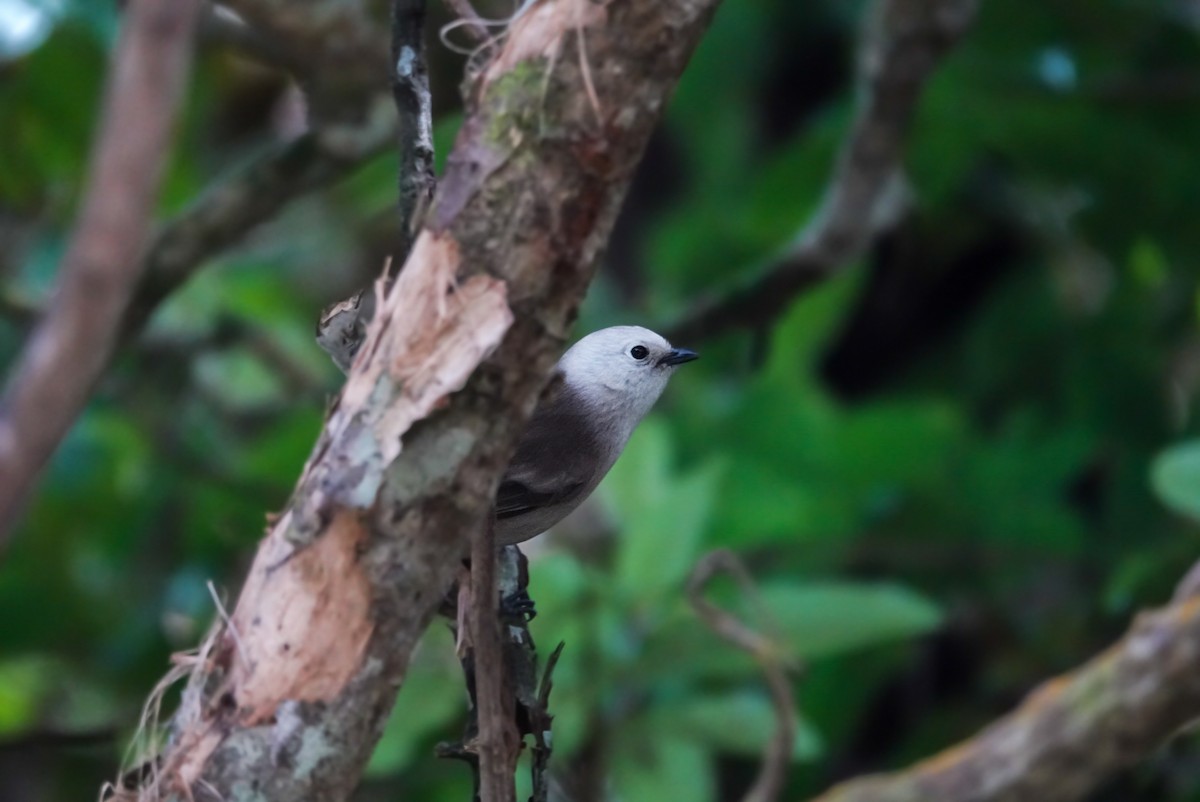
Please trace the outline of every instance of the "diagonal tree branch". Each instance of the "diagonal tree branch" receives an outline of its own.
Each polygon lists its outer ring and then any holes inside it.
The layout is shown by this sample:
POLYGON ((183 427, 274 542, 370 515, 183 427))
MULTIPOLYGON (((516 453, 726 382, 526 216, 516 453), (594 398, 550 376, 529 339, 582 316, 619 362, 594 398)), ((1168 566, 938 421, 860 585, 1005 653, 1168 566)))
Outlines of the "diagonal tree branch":
POLYGON ((28 342, 0 403, 0 545, 11 531, 40 472, 78 414, 113 351, 121 318, 142 268, 141 258, 176 115, 190 67, 199 0, 162 3, 152 0, 131 0, 127 7, 108 86, 101 129, 92 159, 79 219, 60 268, 58 283, 50 309, 28 342))
POLYGON ((368 97, 386 87, 388 43, 366 11, 366 4, 341 0, 221 0, 221 4, 231 10, 261 38, 267 41, 278 60, 288 64, 305 92, 314 125, 357 121, 368 97))
POLYGON ((159 303, 183 284, 204 261, 241 240, 251 229, 274 216, 295 197, 335 183, 370 158, 386 151, 393 144, 396 123, 385 98, 378 96, 362 124, 316 129, 289 143, 275 146, 229 178, 207 189, 191 207, 165 225, 153 241, 146 256, 145 273, 122 323, 123 338, 129 339, 141 329, 159 303))
MULTIPOLYGON (((203 262, 241 240, 250 230, 272 217, 295 197, 331 185, 370 158, 386 151, 396 137, 395 115, 382 95, 376 95, 364 103, 354 120, 324 124, 289 143, 272 147, 241 169, 207 189, 188 209, 165 225, 153 239, 142 258, 136 287, 120 321, 119 341, 128 341, 140 331, 159 303, 189 279, 203 262)), ((219 18, 221 27, 234 28, 258 50, 268 46, 271 58, 279 63, 293 64, 298 55, 285 42, 273 41, 259 31, 210 9, 208 24, 219 18)), ((42 446, 52 452, 70 424, 68 420, 59 434, 42 446)), ((301 60, 309 68, 319 63, 311 53, 301 60)), ((33 488, 32 478, 21 494, 26 497, 33 488)), ((112 349, 105 351, 104 364, 112 358, 112 349)), ((15 496, 17 484, 7 484, 15 496)), ((71 419, 83 408, 81 401, 71 419)), ((372 84, 383 83, 376 76, 372 84)), ((127 262, 137 266, 137 258, 127 262)), ((0 531, 0 543, 6 538, 0 531)))
POLYGON ((228 9, 212 3, 207 3, 200 21, 199 31, 202 42, 229 47, 242 55, 293 74, 309 69, 310 61, 298 59, 296 53, 275 39, 261 34, 228 9))
POLYGON ((923 86, 941 59, 970 26, 978 0, 881 0, 869 18, 859 58, 861 86, 856 116, 818 213, 788 250, 758 276, 721 299, 700 306, 680 320, 665 334, 672 342, 696 342, 735 327, 762 329, 781 313, 795 297, 826 280, 864 251, 875 236, 894 219, 897 203, 902 197, 900 172, 906 138, 923 86))
POLYGON ((264 538, 235 609, 198 656, 150 796, 167 791, 202 799, 231 798, 237 788, 251 787, 266 799, 343 800, 358 780, 401 684, 410 654, 452 581, 474 532, 488 517, 498 479, 551 371, 638 161, 667 98, 714 10, 716 0, 542 0, 519 19, 469 92, 466 117, 430 213, 396 282, 378 290, 377 315, 289 504, 264 538), (577 50, 584 39, 592 62, 586 76, 577 50), (589 80, 600 103, 598 110, 585 88, 589 80))
POLYGON ((1075 671, 1045 683, 1016 710, 974 737, 904 771, 846 782, 813 802, 1070 802, 1081 799, 1116 772, 1138 762, 1200 716, 1200 597, 1186 579, 1170 606, 1140 615, 1126 635, 1111 648, 1075 671))

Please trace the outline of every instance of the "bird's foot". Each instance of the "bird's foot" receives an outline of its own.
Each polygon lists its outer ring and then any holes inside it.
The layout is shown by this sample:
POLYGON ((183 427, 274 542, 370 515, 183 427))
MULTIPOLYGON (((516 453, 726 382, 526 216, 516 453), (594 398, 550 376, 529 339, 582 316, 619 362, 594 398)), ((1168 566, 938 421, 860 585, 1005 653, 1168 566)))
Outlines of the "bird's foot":
POLYGON ((502 618, 520 619, 524 623, 528 623, 536 617, 537 613, 534 601, 525 588, 523 588, 505 595, 501 595, 499 606, 499 613, 502 618))

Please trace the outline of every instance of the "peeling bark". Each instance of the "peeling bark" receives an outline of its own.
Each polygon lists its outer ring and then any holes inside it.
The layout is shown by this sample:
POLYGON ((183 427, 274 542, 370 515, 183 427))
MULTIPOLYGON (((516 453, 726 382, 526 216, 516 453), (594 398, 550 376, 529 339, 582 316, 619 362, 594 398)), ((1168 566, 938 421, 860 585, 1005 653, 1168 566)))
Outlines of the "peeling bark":
POLYGON ((271 525, 236 609, 191 681, 161 761, 161 791, 197 799, 338 800, 352 791, 390 712, 412 650, 450 585, 473 532, 488 516, 498 478, 555 362, 647 139, 684 65, 715 9, 716 0, 612 0, 602 7, 585 0, 545 0, 507 35, 494 62, 471 89, 466 118, 426 223, 393 287, 377 289, 377 314, 286 511, 271 525), (578 53, 584 41, 591 66, 586 77, 578 53))

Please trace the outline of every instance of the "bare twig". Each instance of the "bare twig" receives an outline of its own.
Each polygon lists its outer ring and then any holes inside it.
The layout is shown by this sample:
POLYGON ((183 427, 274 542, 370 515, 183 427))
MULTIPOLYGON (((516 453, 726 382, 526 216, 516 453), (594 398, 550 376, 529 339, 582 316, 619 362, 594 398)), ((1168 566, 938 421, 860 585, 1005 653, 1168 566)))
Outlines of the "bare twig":
POLYGON ((151 0, 132 0, 128 5, 108 85, 103 123, 93 154, 79 219, 60 269, 57 289, 51 307, 28 343, 0 404, 0 543, 11 531, 42 469, 81 410, 115 346, 120 321, 142 267, 141 259, 175 116, 190 68, 193 34, 200 6, 199 0, 162 3, 151 0))
POLYGON ((486 525, 479 527, 472 541, 471 556, 471 600, 467 616, 474 656, 473 665, 477 719, 476 742, 467 746, 478 756, 480 802, 515 802, 515 771, 521 748, 520 738, 514 722, 515 703, 501 643, 497 605, 496 550, 493 521, 489 519, 486 525))
POLYGON ((751 577, 742 562, 730 551, 720 550, 708 554, 699 561, 688 580, 688 598, 695 612, 712 631, 751 655, 760 666, 768 685, 777 719, 776 731, 769 744, 758 775, 753 785, 743 798, 743 802, 772 802, 778 798, 783 789, 794 743, 797 723, 793 693, 782 651, 775 641, 748 627, 734 616, 706 599, 703 594, 707 585, 716 575, 726 574, 736 581, 744 597, 757 602, 757 590, 751 577))
POLYGON ((391 25, 392 91, 399 118, 399 239, 394 255, 397 264, 403 264, 407 257, 418 224, 432 199, 436 184, 432 127, 432 104, 423 41, 426 0, 393 0, 391 25))
POLYGON ((818 213, 792 245, 765 272, 723 298, 695 309, 672 327, 667 335, 674 342, 695 342, 735 327, 760 329, 769 324, 799 294, 824 281, 864 251, 876 234, 895 220, 897 201, 901 197, 900 168, 907 134, 923 85, 944 55, 965 32, 974 16, 977 0, 881 0, 869 20, 859 59, 861 87, 857 115, 818 213))
MULTIPOLYGON (((432 199, 438 182, 433 167, 433 98, 429 91, 429 74, 425 64, 424 28, 425 22, 425 0, 392 0, 392 95, 400 119, 397 145, 400 157, 397 236, 393 253, 383 273, 390 280, 390 264, 403 265, 412 247, 413 237, 432 199)), ((375 294, 369 286, 346 299, 325 307, 317 321, 317 342, 345 373, 366 336, 367 327, 375 313, 375 294)))
MULTIPOLYGON (((414 235, 432 199, 436 186, 432 129, 432 101, 424 52, 423 34, 426 0, 392 0, 391 15, 392 91, 399 118, 398 152, 399 156, 398 229, 393 258, 395 264, 402 265, 411 249, 414 235)), ((371 288, 364 288, 349 298, 326 307, 318 320, 316 340, 344 373, 348 370, 365 337, 367 327, 375 312, 375 297, 371 288)), ((385 266, 385 276, 391 271, 385 266)))
POLYGON ((547 802, 550 792, 549 762, 552 752, 551 726, 553 717, 549 714, 549 697, 553 687, 553 672, 565 646, 565 642, 560 642, 547 660, 537 692, 536 703, 529 707, 529 728, 534 741, 531 760, 531 783, 532 787, 531 802, 547 802))
POLYGON ((816 802, 905 802, 916 799, 926 802, 1070 802, 1084 797, 1116 772, 1138 762, 1200 716, 1200 671, 1195 670, 1200 652, 1200 597, 1195 596, 1194 569, 1182 583, 1171 606, 1140 614, 1128 632, 1112 647, 1075 671, 1046 682, 1011 713, 968 740, 906 770, 847 782, 822 795, 816 802))
MULTIPOLYGON (((533 738, 531 773, 533 802, 547 802, 549 791, 548 761, 551 755, 551 717, 548 706, 554 668, 563 648, 562 642, 550 656, 539 678, 536 649, 528 627, 534 605, 528 595, 528 573, 526 560, 517 546, 503 546, 496 552, 495 589, 502 602, 499 611, 492 610, 492 621, 500 621, 499 664, 494 655, 485 656, 475 648, 473 622, 486 622, 488 613, 475 603, 476 595, 469 573, 460 577, 458 590, 447 597, 458 599, 451 618, 458 633, 457 644, 470 704, 470 712, 462 741, 439 744, 435 753, 440 757, 464 761, 472 768, 476 800, 483 799, 481 771, 483 749, 494 747, 498 739, 512 739, 501 747, 504 775, 511 779, 506 783, 497 776, 492 786, 502 785, 506 794, 527 735, 533 738), (492 703, 493 720, 487 728, 481 723, 482 707, 480 696, 496 692, 498 684, 501 695, 499 706, 492 703), (494 718, 498 706, 508 722, 494 718), (478 679, 481 673, 486 674, 482 683, 478 679)), ((486 792, 495 796, 495 786, 486 792)))

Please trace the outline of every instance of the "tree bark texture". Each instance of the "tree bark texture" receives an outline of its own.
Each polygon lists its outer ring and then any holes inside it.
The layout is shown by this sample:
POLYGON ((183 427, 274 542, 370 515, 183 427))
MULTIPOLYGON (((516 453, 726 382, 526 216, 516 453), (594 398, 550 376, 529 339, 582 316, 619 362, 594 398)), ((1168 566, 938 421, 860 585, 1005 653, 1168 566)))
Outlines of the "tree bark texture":
POLYGON ((1200 715, 1200 597, 1192 595, 1162 609, 1141 614, 1127 634, 1112 647, 1075 671, 1047 682, 1014 711, 970 739, 904 771, 845 782, 813 802, 1070 802, 1083 798, 1119 770, 1136 763, 1200 715))
POLYGON ((716 0, 543 0, 519 16, 468 92, 467 114, 430 212, 397 279, 377 286, 377 313, 288 506, 268 528, 231 618, 202 650, 148 794, 209 799, 344 800, 356 784, 396 698, 410 655, 467 553, 470 532, 482 525, 515 442, 550 374, 645 144, 681 71, 716 7, 716 0))

